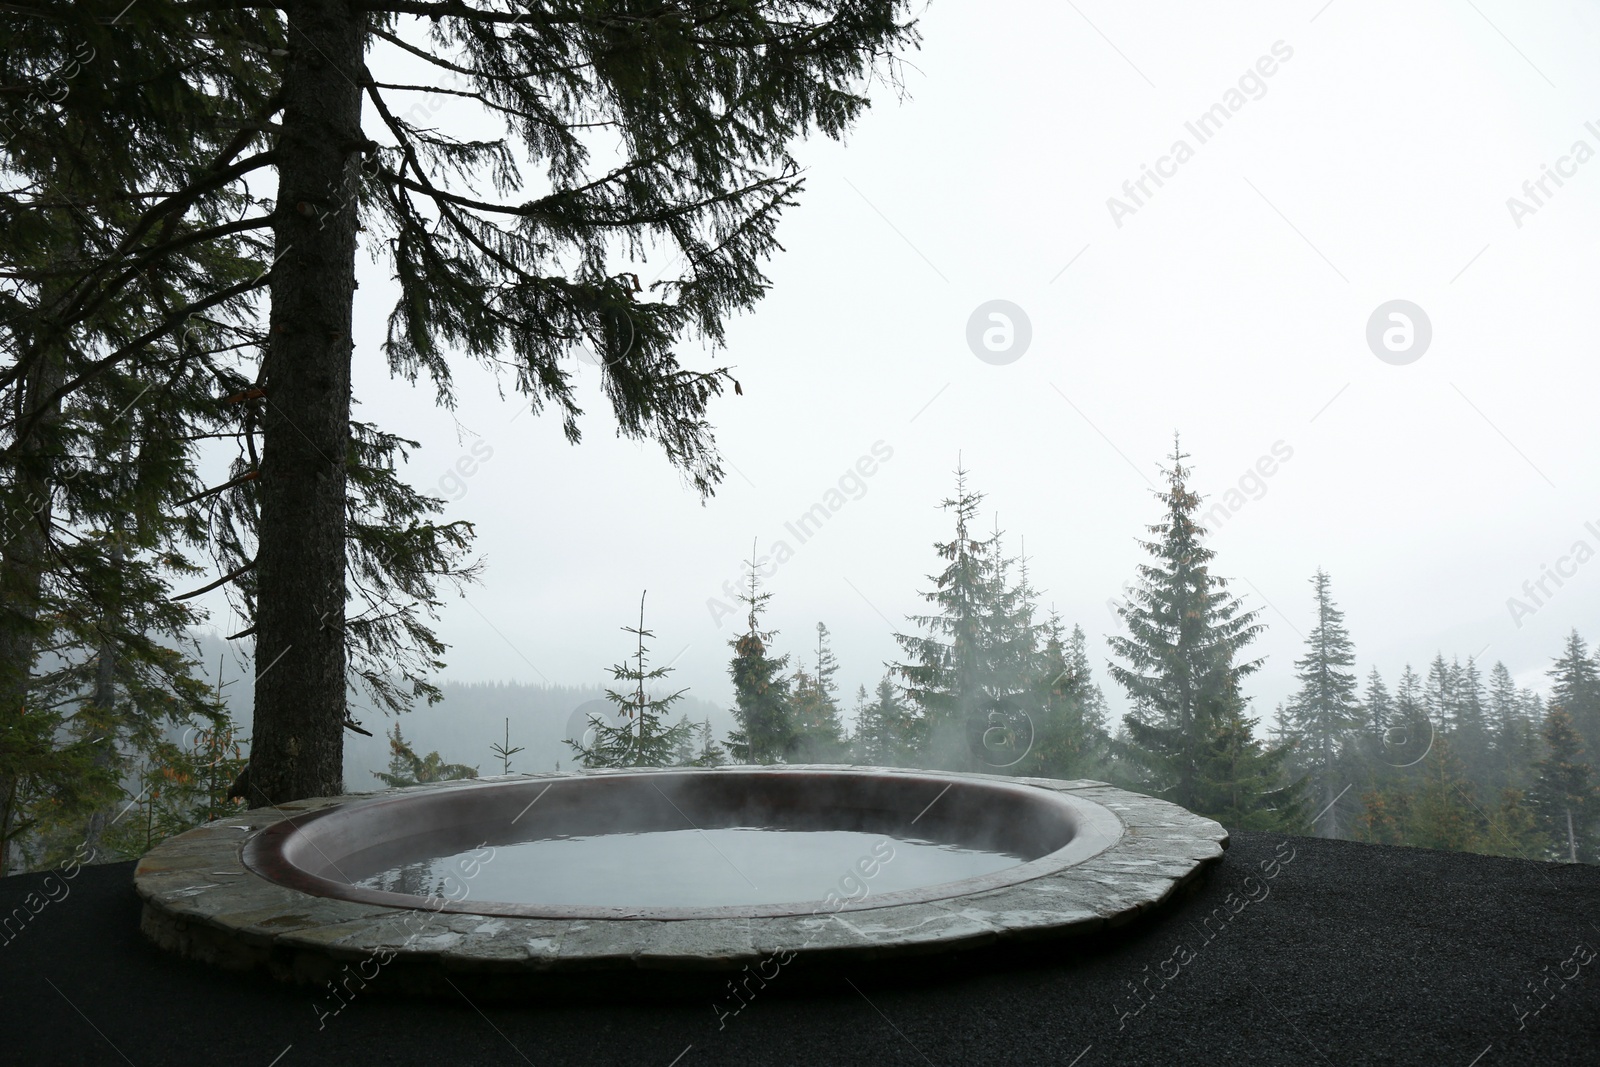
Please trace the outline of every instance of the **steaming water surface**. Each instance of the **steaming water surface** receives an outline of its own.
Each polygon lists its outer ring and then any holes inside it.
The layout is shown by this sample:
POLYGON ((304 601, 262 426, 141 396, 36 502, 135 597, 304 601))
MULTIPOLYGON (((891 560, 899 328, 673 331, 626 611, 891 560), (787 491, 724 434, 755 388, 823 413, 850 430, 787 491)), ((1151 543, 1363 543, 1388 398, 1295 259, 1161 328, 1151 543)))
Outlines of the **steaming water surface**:
POLYGON ((959 880, 997 871, 1025 862, 1025 857, 924 840, 848 831, 801 831, 764 827, 677 830, 559 837, 494 846, 491 859, 487 849, 416 859, 355 881, 355 885, 394 892, 461 896, 459 885, 466 883, 468 900, 530 904, 638 907, 707 907, 823 901, 830 892, 851 900, 959 880))

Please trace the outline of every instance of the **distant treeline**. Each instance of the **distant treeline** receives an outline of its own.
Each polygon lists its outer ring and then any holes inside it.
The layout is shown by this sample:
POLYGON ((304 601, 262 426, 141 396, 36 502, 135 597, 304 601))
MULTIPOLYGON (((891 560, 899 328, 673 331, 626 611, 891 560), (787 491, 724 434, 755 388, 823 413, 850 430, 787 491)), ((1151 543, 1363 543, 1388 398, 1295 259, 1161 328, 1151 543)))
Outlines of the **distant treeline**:
MULTIPOLYGON (((1437 655, 1421 676, 1407 664, 1391 687, 1376 667, 1359 679, 1354 645, 1325 570, 1310 576, 1315 619, 1296 667, 1297 687, 1261 737, 1242 682, 1263 663, 1248 652, 1266 626, 1217 573, 1177 440, 1144 548, 1149 556, 1124 587, 1107 672, 1129 698, 1132 710, 1113 725, 1080 628, 1040 609, 1026 556, 1008 554, 1002 532, 977 530, 982 497, 957 470, 950 539, 933 545, 939 566, 890 663, 871 692, 861 685, 846 709, 826 624, 788 653, 761 623, 773 594, 760 589, 763 559, 745 561, 744 630, 730 641, 734 706, 726 710, 667 684, 671 667, 649 667, 643 600, 635 639, 608 687, 534 686, 511 683, 443 683, 439 708, 405 717, 405 730, 348 732, 348 790, 480 774, 588 766, 849 763, 1105 780, 1168 799, 1234 827, 1574 862, 1600 861, 1600 797, 1591 754, 1600 750, 1600 660, 1575 630, 1553 658, 1549 700, 1516 686, 1506 666, 1437 655)), ((30 821, 11 840, 24 865, 47 864, 89 841, 105 855, 137 854, 156 839, 234 810, 227 785, 244 763, 239 727, 250 711, 230 703, 234 687, 210 677, 217 714, 178 734, 147 727, 122 734, 124 772, 115 810, 58 792, 20 798, 30 821)), ((217 661, 215 641, 203 644, 202 657, 217 661)))
POLYGON ((1296 665, 1297 689, 1261 738, 1240 683, 1263 663, 1246 651, 1265 629, 1259 610, 1246 607, 1215 572, 1185 458, 1175 439, 1157 520, 1141 543, 1150 556, 1126 586, 1108 670, 1133 707, 1113 728, 1087 655, 1083 630, 1039 609, 1025 557, 1007 554, 1001 532, 977 533, 979 494, 957 470, 955 495, 942 503, 955 521, 951 539, 933 546, 942 567, 922 595, 929 606, 898 639, 902 652, 870 694, 861 687, 847 721, 833 680, 837 669, 824 623, 803 653, 774 654, 775 635, 760 626, 771 595, 759 589, 760 559, 746 564, 746 629, 731 643, 736 727, 726 739, 735 759, 752 762, 856 762, 1110 781, 1166 798, 1232 826, 1582 863, 1600 859, 1600 803, 1591 754, 1600 750, 1600 662, 1575 630, 1552 663, 1550 700, 1515 685, 1506 666, 1436 656, 1422 679, 1406 664, 1392 691, 1376 667, 1358 684, 1354 647, 1325 571, 1310 577, 1316 620, 1296 665))

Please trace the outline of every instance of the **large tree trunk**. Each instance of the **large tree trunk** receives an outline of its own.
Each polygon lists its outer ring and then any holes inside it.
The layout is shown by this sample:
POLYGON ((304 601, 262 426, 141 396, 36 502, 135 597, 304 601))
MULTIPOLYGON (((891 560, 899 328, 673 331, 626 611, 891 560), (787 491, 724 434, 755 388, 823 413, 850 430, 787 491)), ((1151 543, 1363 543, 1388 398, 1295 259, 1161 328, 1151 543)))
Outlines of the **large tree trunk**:
MULTIPOLYGON (((25 375, 19 404, 10 414, 18 426, 29 426, 11 471, 16 509, 1 518, 4 541, 0 548, 0 680, 0 726, 18 725, 27 708, 30 682, 37 653, 39 603, 47 561, 51 522, 54 463, 52 433, 60 417, 60 401, 46 401, 65 380, 64 341, 44 338, 35 357, 35 365, 25 375)), ((10 835, 19 815, 15 807, 21 792, 20 762, 26 757, 22 751, 0 748, 0 877, 9 872, 10 835)), ((10 737, 25 736, 27 731, 6 729, 10 737)), ((45 293, 47 305, 55 297, 45 293)))
POLYGON ((361 76, 366 17, 340 0, 296 0, 288 6, 290 54, 285 67, 283 129, 277 149, 279 182, 261 462, 255 704, 251 759, 242 790, 252 807, 341 792, 346 686, 344 634, 346 473, 357 217, 355 194, 361 147, 361 76))
MULTIPOLYGON (((116 706, 117 646, 111 639, 102 639, 98 652, 95 687, 91 702, 105 732, 95 751, 92 762, 97 771, 120 771, 119 743, 120 729, 116 706)), ((91 813, 86 823, 83 846, 89 856, 98 852, 103 834, 116 817, 116 803, 91 813)), ((121 532, 120 528, 109 552, 113 567, 119 574, 125 556, 120 542, 121 532)), ((122 625, 121 619, 107 619, 111 628, 122 625)), ((125 453, 123 459, 125 465, 131 464, 131 455, 125 453)))

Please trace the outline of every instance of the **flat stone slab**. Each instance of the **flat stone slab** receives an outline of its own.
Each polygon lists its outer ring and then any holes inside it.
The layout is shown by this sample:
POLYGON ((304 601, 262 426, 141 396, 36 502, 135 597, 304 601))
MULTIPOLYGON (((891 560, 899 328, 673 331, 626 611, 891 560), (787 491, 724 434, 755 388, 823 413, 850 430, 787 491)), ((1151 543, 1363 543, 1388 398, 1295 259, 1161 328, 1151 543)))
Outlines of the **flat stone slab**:
MULTIPOLYGON (((552 781, 645 771, 602 771, 507 776, 309 800, 252 811, 187 832, 161 844, 138 862, 134 883, 144 903, 142 930, 161 947, 223 968, 266 970, 280 979, 354 989, 374 980, 400 991, 456 995, 454 983, 476 976, 507 990, 551 988, 574 978, 654 974, 661 978, 742 974, 747 982, 778 967, 872 961, 1093 934, 1127 923, 1162 904, 1222 857, 1229 835, 1219 824, 1162 801, 1097 782, 852 767, 809 767, 802 770, 994 782, 1069 795, 1087 814, 1084 825, 1097 837, 1091 850, 1078 841, 1071 864, 1031 877, 994 888, 974 888, 905 904, 871 898, 819 906, 808 914, 614 918, 534 916, 474 911, 472 902, 417 897, 418 906, 399 907, 320 896, 273 882, 245 864, 245 845, 275 827, 355 802, 465 788, 490 782, 552 781)), ((801 769, 736 767, 704 770, 694 774, 791 773, 801 769)))

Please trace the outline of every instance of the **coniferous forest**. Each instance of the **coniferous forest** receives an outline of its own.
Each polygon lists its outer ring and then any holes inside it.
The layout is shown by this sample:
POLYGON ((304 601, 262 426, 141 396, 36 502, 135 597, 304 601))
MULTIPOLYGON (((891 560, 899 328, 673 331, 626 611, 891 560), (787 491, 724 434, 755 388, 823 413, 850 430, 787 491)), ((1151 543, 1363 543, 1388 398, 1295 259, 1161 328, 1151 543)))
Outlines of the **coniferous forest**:
MULTIPOLYGON (((1249 650, 1266 623, 1231 590, 1206 539, 1187 455, 1176 438, 1141 546, 1149 558, 1127 584, 1103 676, 1125 693, 1133 710, 1114 723, 1082 628, 1041 607, 1025 555, 1010 552, 1004 531, 981 529, 984 496, 958 468, 952 496, 942 501, 951 539, 934 544, 924 612, 907 618, 897 661, 886 663, 875 686, 843 694, 826 623, 780 655, 780 636, 762 625, 774 594, 761 588, 758 559, 745 560, 744 628, 728 642, 735 728, 724 738, 670 709, 688 690, 670 687, 671 666, 652 667, 646 593, 623 660, 611 668, 610 715, 588 715, 588 730, 566 742, 575 767, 720 766, 729 763, 836 763, 1107 781, 1173 801, 1232 827, 1566 862, 1600 863, 1600 787, 1591 755, 1600 741, 1600 658, 1575 630, 1550 662, 1550 698, 1516 686, 1507 667, 1438 653, 1422 673, 1405 663, 1391 685, 1377 665, 1363 673, 1329 574, 1318 568, 1307 580, 1315 622, 1295 663, 1297 689, 1266 721, 1252 711, 1243 681, 1262 663, 1249 650)), ((113 684, 64 701, 48 737, 35 741, 38 764, 19 766, 10 808, 17 866, 46 864, 81 841, 109 856, 135 855, 164 837, 244 808, 235 783, 248 762, 243 739, 216 692, 196 695, 193 709, 165 698, 156 714, 141 714, 140 690, 121 692, 113 684), (127 716, 108 729, 98 698, 127 716)), ((475 776, 481 768, 412 749, 397 722, 387 739, 391 757, 382 785, 403 786, 475 776)), ((99 679, 98 663, 58 655, 44 681, 68 694, 72 676, 99 679)), ((198 691, 193 663, 169 646, 152 643, 177 680, 198 691)), ((511 770, 513 718, 492 749, 499 771, 511 770)))
MULTIPOLYGON (((1438 654, 1422 676, 1405 663, 1391 687, 1378 667, 1358 675, 1356 650, 1326 571, 1308 577, 1316 622, 1296 663, 1297 689, 1266 723, 1251 711, 1242 681, 1261 665, 1249 649, 1265 625, 1217 573, 1185 454, 1175 438, 1154 521, 1140 543, 1148 554, 1118 610, 1124 630, 1110 637, 1109 681, 1125 690, 1134 709, 1119 723, 1111 722, 1082 629, 1041 608, 1024 555, 1009 552, 1002 531, 980 531, 984 497, 958 469, 954 495, 941 503, 951 522, 951 539, 933 546, 939 569, 921 595, 929 607, 896 637, 904 655, 886 667, 874 690, 840 694, 826 624, 816 625, 816 642, 778 655, 778 636, 761 623, 774 594, 760 589, 757 560, 746 560, 745 629, 729 642, 737 728, 726 738, 726 753, 739 762, 851 763, 1109 781, 1168 799, 1232 827, 1569 862, 1600 863, 1600 790, 1591 755, 1600 739, 1600 660, 1574 631, 1550 667, 1551 699, 1516 687, 1507 668, 1438 654)), ((707 734, 699 748, 688 745, 689 721, 668 728, 641 687, 636 694, 612 692, 620 725, 593 723, 605 746, 578 750, 588 766, 719 765, 727 756, 707 734)), ((649 678, 639 669, 613 668, 619 680, 649 678)))
MULTIPOLYGON (((240 809, 343 791, 346 732, 369 734, 352 694, 383 717, 436 703, 447 649, 436 628, 444 596, 481 578, 472 525, 406 478, 416 441, 360 412, 352 373, 357 247, 387 269, 395 289, 380 348, 385 371, 455 405, 462 364, 484 368, 573 445, 582 437, 571 352, 587 345, 604 373, 600 405, 628 442, 652 442, 700 499, 726 477, 709 416, 714 399, 745 391, 728 367, 680 364, 683 341, 724 346, 726 322, 760 302, 780 223, 805 184, 794 146, 809 137, 842 138, 869 107, 868 86, 896 89, 919 30, 902 2, 710 5, 691 18, 613 19, 606 5, 556 5, 537 18, 438 3, 192 4, 146 0, 128 20, 122 3, 37 4, 7 12, 16 27, 0 66, 0 275, 0 535, 0 874, 49 865, 85 847, 102 857, 133 856, 159 838, 240 809), (210 593, 224 596, 245 625, 225 637, 253 649, 253 719, 247 736, 191 650, 210 593), (493 135, 433 114, 438 96, 469 102, 502 125, 493 135), (387 80, 378 53, 417 66, 438 85, 387 80), (632 255, 647 247, 664 268, 645 286, 632 255)), ((1106 780, 1167 798, 1233 827, 1588 863, 1600 861, 1600 658, 1577 631, 1550 652, 1548 698, 1518 687, 1507 668, 1441 649, 1429 663, 1365 663, 1343 617, 1336 575, 1304 562, 1314 617, 1290 700, 1268 712, 1250 703, 1262 611, 1234 592, 1206 536, 1188 457, 1175 439, 1128 584, 1106 662, 1093 662, 1082 621, 1059 617, 1033 587, 1021 539, 986 523, 983 492, 958 469, 917 614, 905 619, 892 663, 840 664, 825 619, 804 633, 773 633, 757 559, 747 560, 743 624, 728 646, 735 729, 724 737, 672 707, 683 696, 653 652, 647 593, 612 669, 611 716, 595 716, 571 755, 587 766, 850 763, 1106 780), (878 680, 841 692, 843 668, 878 680), (1132 709, 1113 722, 1108 687, 1132 709)), ((395 725, 387 784, 441 780, 488 767, 485 753, 416 753, 395 725)), ((506 770, 518 748, 511 721, 493 757, 506 770)))

